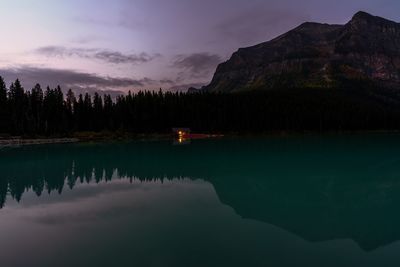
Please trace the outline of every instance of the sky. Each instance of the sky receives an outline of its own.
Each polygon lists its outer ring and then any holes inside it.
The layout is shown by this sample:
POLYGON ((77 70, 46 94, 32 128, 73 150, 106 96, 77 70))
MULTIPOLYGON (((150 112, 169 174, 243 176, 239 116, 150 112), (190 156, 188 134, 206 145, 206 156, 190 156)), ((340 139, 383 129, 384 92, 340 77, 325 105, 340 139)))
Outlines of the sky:
POLYGON ((98 90, 115 93, 147 89, 184 90, 192 86, 199 87, 210 82, 218 64, 228 59, 238 48, 250 46, 267 41, 307 21, 337 24, 343 24, 350 20, 354 13, 361 10, 396 21, 400 21, 400 1, 395 0, 208 0, 21 0, 0 0, 0 75, 9 83, 19 77, 26 89, 33 87, 35 83, 39 83, 44 87, 61 85, 64 89, 71 88, 78 92, 92 92, 98 90))

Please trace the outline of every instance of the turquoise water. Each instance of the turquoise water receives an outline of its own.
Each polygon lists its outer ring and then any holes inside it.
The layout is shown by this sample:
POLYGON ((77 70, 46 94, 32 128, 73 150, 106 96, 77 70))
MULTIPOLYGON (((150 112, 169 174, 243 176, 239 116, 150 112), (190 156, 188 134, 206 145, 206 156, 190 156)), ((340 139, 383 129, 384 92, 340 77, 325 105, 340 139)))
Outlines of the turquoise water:
POLYGON ((0 149, 0 267, 24 266, 214 266, 400 266, 400 135, 352 135, 354 136, 229 138, 217 140, 200 140, 181 146, 168 141, 53 145, 0 149))

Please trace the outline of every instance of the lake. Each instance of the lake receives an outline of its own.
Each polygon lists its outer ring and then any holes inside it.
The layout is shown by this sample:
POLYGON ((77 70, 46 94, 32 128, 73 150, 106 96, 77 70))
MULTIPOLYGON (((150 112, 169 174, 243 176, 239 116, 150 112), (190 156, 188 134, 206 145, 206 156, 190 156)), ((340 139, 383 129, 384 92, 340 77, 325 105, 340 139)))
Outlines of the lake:
POLYGON ((0 265, 5 267, 82 266, 337 266, 400 266, 400 135, 335 135, 329 136, 308 136, 229 138, 214 140, 196 140, 183 146, 167 141, 50 145, 0 149, 0 265))

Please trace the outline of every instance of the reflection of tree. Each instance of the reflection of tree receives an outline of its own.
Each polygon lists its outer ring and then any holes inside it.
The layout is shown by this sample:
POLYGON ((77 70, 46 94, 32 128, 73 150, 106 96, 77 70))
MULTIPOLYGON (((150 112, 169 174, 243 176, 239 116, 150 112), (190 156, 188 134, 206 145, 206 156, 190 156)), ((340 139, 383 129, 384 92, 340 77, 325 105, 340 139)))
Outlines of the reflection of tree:
POLYGON ((5 179, 0 179, 0 208, 3 208, 5 203, 8 189, 8 181, 5 179))
POLYGON ((400 141, 394 136, 375 140, 354 138, 349 141, 337 139, 326 142, 316 138, 270 139, 262 141, 254 139, 209 141, 198 141, 189 146, 173 146, 165 142, 140 143, 142 142, 94 145, 86 144, 45 146, 32 148, 27 147, 0 153, 0 205, 4 207, 7 191, 15 200, 20 200, 24 192, 31 189, 39 196, 44 192, 62 192, 64 187, 73 188, 78 183, 97 183, 122 177, 144 181, 184 177, 205 179, 213 184, 221 201, 235 209, 241 216, 267 222, 288 230, 310 241, 319 241, 337 238, 353 238, 366 250, 371 250, 379 246, 400 239, 400 216, 396 211, 400 203, 400 171, 397 159, 400 141))
MULTIPOLYGON (((87 145, 55 146, 51 147, 21 148, 17 150, 10 150, 1 154, 2 158, 0 162, 1 175, 0 180, 0 205, 4 205, 7 193, 13 198, 19 201, 25 191, 32 190, 39 196, 45 191, 49 193, 53 191, 61 193, 65 186, 73 189, 77 182, 84 183, 111 181, 114 173, 119 174, 113 177, 137 178, 143 181, 168 175, 168 169, 173 170, 168 177, 181 177, 180 172, 177 168, 175 160, 179 161, 179 155, 162 157, 172 148, 167 144, 162 145, 138 143, 134 144, 108 145, 95 146, 87 145)), ((190 176, 190 171, 185 173, 190 176)))

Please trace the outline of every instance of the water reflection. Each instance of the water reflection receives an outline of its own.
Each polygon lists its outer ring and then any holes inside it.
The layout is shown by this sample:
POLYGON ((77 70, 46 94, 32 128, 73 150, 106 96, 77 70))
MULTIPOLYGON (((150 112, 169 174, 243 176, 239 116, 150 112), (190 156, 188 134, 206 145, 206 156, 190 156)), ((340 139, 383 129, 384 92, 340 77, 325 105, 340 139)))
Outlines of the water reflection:
MULTIPOLYGON (((300 138, 236 139, 196 141, 187 146, 174 146, 167 142, 102 144, 79 144, 33 147, 27 147, 0 152, 0 203, 3 208, 0 212, 0 218, 4 224, 10 218, 17 218, 42 225, 60 225, 77 222, 70 234, 85 236, 86 223, 104 230, 104 235, 116 242, 112 236, 128 235, 130 240, 141 240, 143 256, 155 243, 165 244, 162 240, 167 227, 179 241, 168 245, 181 249, 182 242, 189 242, 187 232, 197 243, 193 248, 200 248, 211 255, 215 252, 203 237, 210 233, 228 235, 219 240, 222 254, 216 258, 221 261, 238 248, 241 252, 244 247, 229 247, 250 242, 253 250, 240 260, 236 259, 231 264, 245 264, 250 256, 259 257, 269 251, 268 261, 254 260, 254 266, 281 260, 273 258, 283 254, 290 244, 299 250, 299 240, 303 239, 313 243, 331 240, 329 244, 319 243, 320 246, 336 246, 350 250, 353 257, 359 260, 365 258, 353 255, 356 250, 351 244, 340 240, 353 239, 365 252, 373 252, 400 239, 400 215, 396 212, 400 202, 400 169, 399 160, 400 140, 399 136, 369 137, 354 136, 325 138, 308 137, 300 138), (245 220, 239 223, 251 224, 255 232, 237 232, 244 227, 233 227, 240 221, 231 217, 238 215, 245 220), (154 226, 154 233, 126 230, 132 227, 143 227, 146 223, 154 226), (101 225, 104 219, 118 221, 118 227, 108 234, 110 225, 101 225), (221 230, 231 227, 240 243, 230 242, 228 233, 221 230), (267 229, 258 222, 274 225, 285 230, 267 229), (292 236, 288 237, 287 230, 301 238, 297 240, 292 236), (269 243, 255 236, 274 241, 269 243), (280 246, 284 239, 292 240, 280 246), (218 228, 222 233, 213 231, 218 228)), ((196 253, 186 248, 187 257, 193 257, 196 253)), ((118 255, 120 260, 128 261, 127 255, 118 255)), ((320 258, 327 260, 331 256, 320 253, 320 258)), ((200 256, 195 262, 206 263, 200 256)), ((155 261, 151 266, 164 266, 155 261)), ((131 248, 133 244, 124 244, 126 249, 131 248)), ((181 255, 183 264, 189 261, 181 255)), ((306 245, 301 243, 302 250, 307 250, 306 245)), ((88 258, 93 261, 97 253, 88 258)), ((169 255, 163 255, 161 259, 166 260, 169 255)), ((44 230, 37 225, 39 232, 44 230)), ((293 264, 288 260, 287 265, 293 264)))

